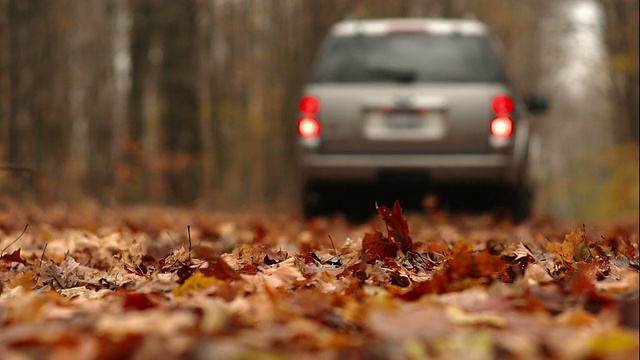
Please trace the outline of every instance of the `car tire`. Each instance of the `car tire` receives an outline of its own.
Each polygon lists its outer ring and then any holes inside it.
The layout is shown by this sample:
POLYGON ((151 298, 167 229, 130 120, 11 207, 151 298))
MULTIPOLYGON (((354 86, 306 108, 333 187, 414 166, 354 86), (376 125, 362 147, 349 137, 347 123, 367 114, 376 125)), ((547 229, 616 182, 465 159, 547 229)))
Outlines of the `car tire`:
POLYGON ((525 221, 530 217, 531 213, 532 202, 533 196, 533 192, 529 189, 522 187, 517 187, 514 189, 512 189, 511 200, 511 217, 514 223, 521 223, 525 221))
POLYGON ((339 215, 344 216, 349 220, 356 223, 365 221, 375 215, 375 202, 370 185, 355 183, 337 184, 317 183, 306 185, 303 189, 301 198, 302 200, 301 206, 303 216, 308 219, 320 216, 330 216, 339 215))
POLYGON ((306 219, 309 219, 317 216, 322 213, 322 204, 324 197, 319 187, 308 184, 303 186, 301 196, 301 205, 303 217, 306 219))

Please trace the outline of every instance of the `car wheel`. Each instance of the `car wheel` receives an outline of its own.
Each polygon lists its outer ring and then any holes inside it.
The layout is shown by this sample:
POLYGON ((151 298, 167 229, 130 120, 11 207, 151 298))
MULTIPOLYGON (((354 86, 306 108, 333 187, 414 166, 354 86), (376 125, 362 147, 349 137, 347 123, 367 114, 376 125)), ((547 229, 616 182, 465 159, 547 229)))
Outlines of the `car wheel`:
POLYGON ((302 208, 303 216, 307 219, 319 216, 331 216, 339 214, 354 222, 362 222, 370 218, 375 215, 375 203, 371 187, 363 184, 354 183, 340 184, 328 184, 311 184, 303 188, 302 197, 302 208))
POLYGON ((531 209, 533 196, 533 192, 529 189, 522 187, 518 187, 512 190, 511 201, 511 216, 514 223, 520 223, 528 219, 531 213, 531 209))
POLYGON ((305 185, 302 190, 301 199, 301 205, 303 216, 307 219, 315 217, 321 214, 322 204, 324 197, 320 188, 316 186, 310 185, 305 185))

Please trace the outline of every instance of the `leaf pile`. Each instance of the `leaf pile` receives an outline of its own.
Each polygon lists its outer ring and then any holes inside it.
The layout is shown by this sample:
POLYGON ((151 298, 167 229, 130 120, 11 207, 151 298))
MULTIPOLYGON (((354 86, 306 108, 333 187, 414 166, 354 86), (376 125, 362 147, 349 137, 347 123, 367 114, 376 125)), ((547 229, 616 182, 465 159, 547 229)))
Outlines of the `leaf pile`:
POLYGON ((14 209, 0 216, 0 267, 0 353, 3 359, 44 358, 86 359, 154 358, 173 359, 303 358, 342 359, 382 358, 399 359, 638 359, 638 224, 593 229, 585 227, 562 229, 545 223, 516 226, 483 217, 433 218, 415 213, 406 219, 398 202, 391 208, 378 206, 380 219, 355 227, 340 218, 320 218, 305 222, 293 216, 232 215, 165 208, 127 208, 108 210, 95 207, 35 209, 14 209), (30 229, 15 242, 27 222, 30 229), (190 223, 192 244, 185 228, 190 223))

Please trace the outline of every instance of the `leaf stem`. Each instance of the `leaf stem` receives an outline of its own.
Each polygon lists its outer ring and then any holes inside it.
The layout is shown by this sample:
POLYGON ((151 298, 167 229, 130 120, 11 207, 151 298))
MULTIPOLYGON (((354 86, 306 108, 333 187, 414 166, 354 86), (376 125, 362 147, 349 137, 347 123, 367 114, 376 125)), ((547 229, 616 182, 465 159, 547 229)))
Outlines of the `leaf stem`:
POLYGON ((2 256, 5 250, 15 243, 23 236, 27 229, 29 224, 27 223, 24 228, 20 235, 13 241, 0 251, 0 257, 2 256))

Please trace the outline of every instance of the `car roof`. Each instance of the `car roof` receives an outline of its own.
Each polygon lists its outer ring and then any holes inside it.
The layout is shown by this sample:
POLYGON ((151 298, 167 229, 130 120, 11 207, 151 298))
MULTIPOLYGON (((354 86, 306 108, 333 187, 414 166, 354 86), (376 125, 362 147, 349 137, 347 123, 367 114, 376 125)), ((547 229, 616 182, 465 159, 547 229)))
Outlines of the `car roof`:
POLYGON ((383 35, 398 32, 424 32, 447 35, 451 34, 470 35, 484 35, 488 33, 487 26, 478 20, 468 19, 421 18, 388 18, 386 19, 355 19, 342 21, 334 25, 331 32, 333 36, 352 36, 357 34, 368 35, 383 35))

